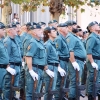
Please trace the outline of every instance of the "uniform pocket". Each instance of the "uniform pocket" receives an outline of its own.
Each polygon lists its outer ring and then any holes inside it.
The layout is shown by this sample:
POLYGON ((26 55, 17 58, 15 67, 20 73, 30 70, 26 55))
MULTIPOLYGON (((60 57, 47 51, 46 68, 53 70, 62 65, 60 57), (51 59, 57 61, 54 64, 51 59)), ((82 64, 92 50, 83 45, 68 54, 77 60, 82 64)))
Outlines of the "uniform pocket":
POLYGON ((45 49, 43 48, 39 48, 39 58, 44 58, 45 49))

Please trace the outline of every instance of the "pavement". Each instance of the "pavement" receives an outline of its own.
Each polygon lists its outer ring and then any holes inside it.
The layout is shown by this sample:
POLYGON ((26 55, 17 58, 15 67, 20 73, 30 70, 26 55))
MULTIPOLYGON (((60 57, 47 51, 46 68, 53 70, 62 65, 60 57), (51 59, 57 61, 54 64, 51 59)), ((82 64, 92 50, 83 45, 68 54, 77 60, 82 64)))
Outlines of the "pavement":
MULTIPOLYGON (((80 100, 88 100, 87 96, 84 98, 80 97, 80 100)), ((19 93, 17 93, 17 97, 19 97, 19 93)), ((43 98, 40 100, 45 100, 43 98)), ((96 100, 98 100, 97 97, 96 100)))

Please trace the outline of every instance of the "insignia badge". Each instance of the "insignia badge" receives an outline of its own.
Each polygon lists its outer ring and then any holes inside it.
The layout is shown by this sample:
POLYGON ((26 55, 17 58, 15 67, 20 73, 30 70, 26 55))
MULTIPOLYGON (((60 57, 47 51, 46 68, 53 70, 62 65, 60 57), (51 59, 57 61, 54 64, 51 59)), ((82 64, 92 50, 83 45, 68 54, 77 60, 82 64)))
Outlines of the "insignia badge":
POLYGON ((0 25, 0 29, 2 27, 1 23, 0 25))
POLYGON ((39 24, 42 25, 41 21, 39 24))
POLYGON ((31 27, 33 25, 32 21, 31 23, 31 27))
POLYGON ((36 28, 36 25, 34 25, 34 28, 36 28))
POLYGON ((51 30, 52 28, 52 26, 48 26, 50 27, 51 30))
POLYGON ((8 26, 12 27, 12 24, 11 24, 8 26))
POLYGON ((58 48, 58 46, 60 45, 56 44, 56 48, 58 48))
POLYGON ((7 44, 4 44, 5 47, 7 47, 7 44))
POLYGON ((70 42, 70 39, 66 39, 67 42, 70 42))
POLYGON ((55 20, 50 21, 53 23, 54 21, 55 20))
POLYGON ((27 49, 30 50, 31 46, 29 45, 27 49))

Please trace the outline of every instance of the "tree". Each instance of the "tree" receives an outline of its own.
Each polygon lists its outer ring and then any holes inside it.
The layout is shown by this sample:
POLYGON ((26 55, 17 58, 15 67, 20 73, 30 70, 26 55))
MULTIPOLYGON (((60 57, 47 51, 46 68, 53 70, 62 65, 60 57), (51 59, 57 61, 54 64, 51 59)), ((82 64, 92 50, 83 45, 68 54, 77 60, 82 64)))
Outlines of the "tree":
POLYGON ((10 0, 2 0, 2 4, 0 5, 2 9, 2 20, 1 20, 4 24, 8 24, 9 22, 10 16, 12 12, 10 0))
MULTIPOLYGON (((76 8, 75 12, 80 6, 82 6, 86 4, 89 6, 94 7, 92 6, 100 5, 100 4, 99 0, 92 0, 93 2, 90 1, 89 3, 89 0, 2 0, 3 2, 0 6, 2 7, 4 11, 3 11, 2 15, 3 13, 3 17, 5 13, 4 12, 8 13, 7 14, 6 13, 6 18, 8 18, 7 16, 10 15, 10 14, 12 12, 8 11, 6 11, 11 9, 10 3, 13 2, 13 3, 21 5, 23 13, 25 11, 36 11, 37 9, 37 7, 39 7, 41 3, 43 6, 49 6, 49 10, 51 14, 51 18, 54 19, 58 20, 60 15, 61 15, 62 11, 64 14, 66 7, 66 5, 73 7, 75 10, 76 8), (94 3, 95 5, 92 4, 94 3), (11 12, 10 13, 9 13, 7 12, 11 12)), ((85 11, 82 7, 81 10, 81 12, 84 12, 85 11)), ((4 22, 8 22, 7 20, 4 22)))

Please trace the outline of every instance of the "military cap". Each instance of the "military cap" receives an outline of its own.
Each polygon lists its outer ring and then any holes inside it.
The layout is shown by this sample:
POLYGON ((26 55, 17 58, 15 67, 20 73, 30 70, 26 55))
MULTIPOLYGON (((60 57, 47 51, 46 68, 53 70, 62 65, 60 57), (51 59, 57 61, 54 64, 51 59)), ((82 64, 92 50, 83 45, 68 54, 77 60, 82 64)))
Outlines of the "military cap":
POLYGON ((66 21, 65 23, 69 26, 75 25, 73 23, 73 22, 74 21, 66 21))
POLYGON ((8 28, 15 28, 16 26, 16 24, 12 23, 10 24, 9 24, 5 27, 8 28))
POLYGON ((73 32, 74 33, 76 33, 82 31, 82 29, 80 28, 76 28, 78 29, 74 29, 73 32))
POLYGON ((29 26, 38 25, 34 22, 30 22, 26 23, 26 26, 29 26))
POLYGON ((33 25, 29 27, 30 30, 37 29, 41 29, 41 26, 39 25, 33 25))
POLYGON ((56 28, 55 28, 51 26, 52 27, 47 27, 43 30, 45 31, 46 30, 51 31, 52 30, 56 30, 56 28))
POLYGON ((21 24, 18 22, 16 22, 16 25, 21 24))
POLYGON ((73 20, 73 25, 77 25, 78 24, 74 21, 73 20))
POLYGON ((50 24, 57 22, 58 24, 57 20, 52 20, 47 23, 50 24))
POLYGON ((67 23, 61 23, 56 27, 64 27, 68 26, 67 23))
POLYGON ((88 27, 91 27, 99 23, 95 21, 94 21, 90 23, 89 23, 88 27))
POLYGON ((85 31, 84 30, 83 35, 88 33, 89 32, 85 31))
POLYGON ((68 26, 76 25, 78 24, 74 21, 66 21, 66 22, 68 26))
POLYGON ((43 25, 46 25, 46 23, 42 22, 38 22, 40 23, 36 23, 41 26, 43 25))
POLYGON ((0 23, 0 29, 6 28, 5 27, 5 26, 1 21, 0 23))

